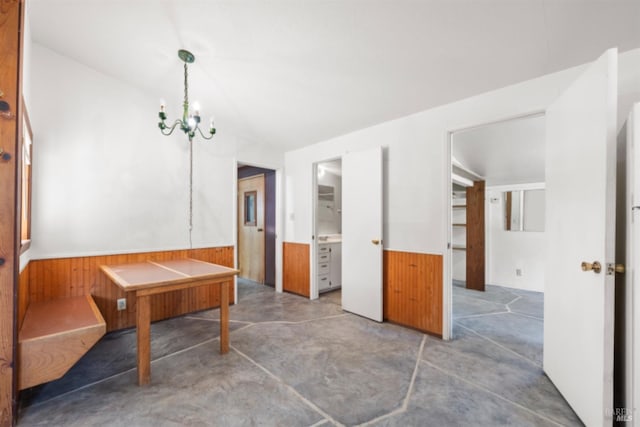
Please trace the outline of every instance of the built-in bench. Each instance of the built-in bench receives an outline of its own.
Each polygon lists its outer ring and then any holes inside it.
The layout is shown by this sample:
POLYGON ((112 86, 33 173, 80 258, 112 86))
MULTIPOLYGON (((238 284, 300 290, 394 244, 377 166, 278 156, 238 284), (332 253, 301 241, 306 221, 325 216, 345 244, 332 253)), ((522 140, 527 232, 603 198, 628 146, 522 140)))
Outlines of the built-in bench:
POLYGON ((91 296, 85 295, 29 304, 19 334, 19 386, 20 390, 57 379, 63 376, 106 332, 106 324, 104 319, 91 296))

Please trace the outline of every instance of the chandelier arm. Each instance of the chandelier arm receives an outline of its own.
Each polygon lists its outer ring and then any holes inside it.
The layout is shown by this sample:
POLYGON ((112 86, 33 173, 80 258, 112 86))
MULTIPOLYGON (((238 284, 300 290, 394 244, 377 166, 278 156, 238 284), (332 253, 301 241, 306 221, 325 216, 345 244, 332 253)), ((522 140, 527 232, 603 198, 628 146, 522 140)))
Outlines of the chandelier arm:
POLYGON ((172 134, 176 127, 182 123, 178 118, 171 127, 165 127, 163 130, 161 127, 161 133, 166 136, 168 136, 172 134), (164 131, 167 129, 169 129, 168 133, 164 131))
POLYGON ((205 140, 209 140, 213 138, 214 135, 212 134, 209 135, 209 137, 205 136, 205 135, 200 128, 201 127, 196 127, 196 130, 200 133, 201 137, 205 139, 205 140))

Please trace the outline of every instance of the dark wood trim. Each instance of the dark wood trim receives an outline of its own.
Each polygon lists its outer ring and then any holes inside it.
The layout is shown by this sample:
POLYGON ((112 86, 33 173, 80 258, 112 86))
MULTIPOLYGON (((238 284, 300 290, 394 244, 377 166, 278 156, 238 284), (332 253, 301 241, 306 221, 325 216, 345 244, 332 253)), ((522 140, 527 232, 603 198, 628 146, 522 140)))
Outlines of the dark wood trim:
POLYGON ((467 208, 466 212, 467 216, 466 239, 467 254, 466 259, 466 288, 482 291, 485 291, 485 181, 475 181, 473 187, 467 187, 466 192, 467 208))
POLYGON ((15 423, 17 414, 17 366, 17 319, 18 311, 17 300, 19 264, 20 228, 18 219, 20 214, 19 207, 19 141, 21 117, 21 79, 20 74, 24 2, 20 0, 3 0, 0 7, 0 88, 3 92, 2 100, 9 104, 9 114, 0 117, 0 146, 11 158, 0 160, 0 227, 0 257, 3 262, 0 266, 0 426, 10 426, 15 423))
POLYGON ((512 191, 508 191, 504 194, 506 195, 505 206, 505 230, 511 230, 511 226, 512 204, 512 191))
POLYGON ((0 256, 5 260, 0 270, 0 333, 0 380, 0 426, 15 424, 17 417, 17 318, 18 310, 16 298, 19 268, 19 221, 20 209, 18 196, 19 192, 19 137, 21 132, 20 117, 21 80, 20 76, 23 18, 23 1, 14 0, 9 2, 5 1, 0 9, 0 40, 2 40, 0 58, 0 87, 4 92, 3 100, 9 103, 12 116, 0 119, 0 146, 12 156, 8 161, 0 160, 0 181, 4 183, 0 205, 0 215, 3 219, 0 229, 0 256))

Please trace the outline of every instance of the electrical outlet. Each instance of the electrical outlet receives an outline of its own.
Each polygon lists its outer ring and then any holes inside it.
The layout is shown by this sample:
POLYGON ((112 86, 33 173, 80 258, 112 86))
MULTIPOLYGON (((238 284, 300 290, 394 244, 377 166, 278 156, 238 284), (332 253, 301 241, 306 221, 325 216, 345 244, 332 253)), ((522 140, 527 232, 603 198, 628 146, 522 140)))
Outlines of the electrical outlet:
POLYGON ((520 277, 521 275, 522 277, 522 269, 516 269, 516 276, 520 277))
POLYGON ((126 308, 126 298, 119 298, 121 299, 117 299, 117 310, 120 311, 125 310, 126 308))

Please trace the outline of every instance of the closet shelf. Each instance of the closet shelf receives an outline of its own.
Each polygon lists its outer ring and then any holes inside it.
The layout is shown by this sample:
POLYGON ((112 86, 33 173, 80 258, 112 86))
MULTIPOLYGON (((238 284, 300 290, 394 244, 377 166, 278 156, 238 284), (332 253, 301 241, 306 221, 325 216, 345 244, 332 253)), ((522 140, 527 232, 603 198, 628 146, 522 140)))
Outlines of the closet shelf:
POLYGON ((465 251, 466 249, 466 247, 465 246, 453 245, 452 248, 452 250, 458 250, 465 251))
POLYGON ((452 209, 456 209, 465 208, 468 206, 466 205, 452 205, 452 209))
POLYGON ((455 226, 460 227, 465 227, 468 225, 464 223, 453 223, 452 226, 457 227, 455 226))

